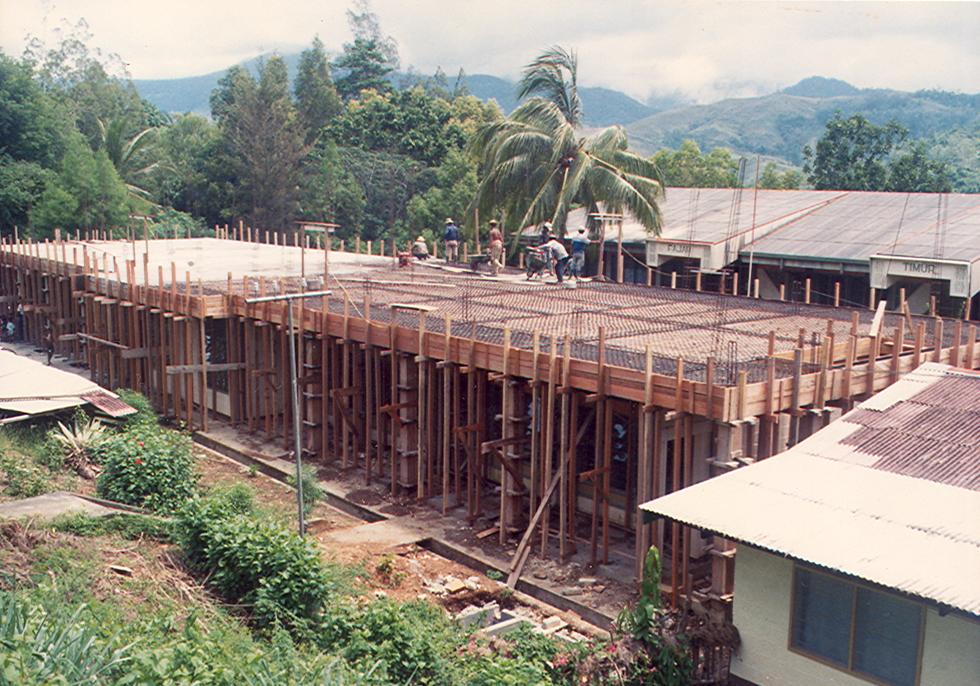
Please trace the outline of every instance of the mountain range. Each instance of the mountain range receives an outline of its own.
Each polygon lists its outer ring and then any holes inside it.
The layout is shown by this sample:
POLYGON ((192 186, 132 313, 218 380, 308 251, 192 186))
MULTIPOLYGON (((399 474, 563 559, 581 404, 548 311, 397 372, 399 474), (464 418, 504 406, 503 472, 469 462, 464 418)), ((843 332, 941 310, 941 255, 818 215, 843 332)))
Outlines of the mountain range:
MULTIPOLYGON (((911 138, 924 139, 930 148, 974 180, 964 187, 980 189, 980 94, 964 94, 930 90, 913 92, 859 88, 839 79, 815 76, 771 94, 754 97, 730 98, 707 104, 691 104, 679 96, 664 96, 641 102, 620 91, 599 87, 579 87, 587 127, 592 128, 618 124, 626 127, 632 149, 648 155, 663 147, 677 148, 684 139, 695 140, 703 150, 724 146, 734 153, 776 162, 779 166, 796 167, 802 163, 802 148, 819 138, 827 121, 839 110, 845 116, 859 113, 877 125, 894 120, 908 128, 911 138)), ((225 72, 217 72, 195 77, 133 81, 142 96, 165 112, 209 114, 209 95, 225 72)), ((515 82, 492 75, 476 74, 464 76, 467 91, 484 100, 496 100, 506 114, 517 105, 515 82)), ((418 81, 418 74, 394 74, 391 79, 396 86, 418 81)), ((295 71, 299 53, 283 55, 292 76, 295 71)), ((261 56, 242 64, 254 71, 261 56)), ((448 77, 450 89, 455 85, 456 77, 448 77)))
MULTIPOLYGON (((141 96, 168 113, 193 113, 209 115, 209 95, 225 72, 219 71, 199 76, 169 79, 135 79, 134 83, 141 96)), ((667 96, 658 99, 652 104, 645 104, 619 91, 601 87, 580 87, 579 91, 586 117, 586 125, 597 127, 629 123, 673 106, 685 104, 679 97, 667 96)), ((516 83, 493 75, 476 74, 464 76, 465 88, 473 95, 485 101, 495 99, 506 114, 517 106, 516 83)), ((395 73, 390 78, 396 87, 419 80, 419 75, 414 73, 395 73)), ((282 55, 292 79, 299 60, 299 53, 282 55)), ((262 56, 243 63, 245 67, 255 72, 262 56)), ((450 88, 455 87, 456 77, 448 77, 450 88)))

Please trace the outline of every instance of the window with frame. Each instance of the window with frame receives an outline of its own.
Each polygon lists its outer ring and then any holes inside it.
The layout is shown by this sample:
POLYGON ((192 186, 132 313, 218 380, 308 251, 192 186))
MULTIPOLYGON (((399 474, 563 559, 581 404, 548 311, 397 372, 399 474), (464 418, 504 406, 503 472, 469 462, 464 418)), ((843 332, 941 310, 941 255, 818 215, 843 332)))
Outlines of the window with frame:
POLYGON ((920 644, 923 627, 923 611, 920 605, 892 594, 879 591, 829 574, 798 566, 794 572, 790 648, 856 675, 889 686, 915 686, 918 682, 920 644))

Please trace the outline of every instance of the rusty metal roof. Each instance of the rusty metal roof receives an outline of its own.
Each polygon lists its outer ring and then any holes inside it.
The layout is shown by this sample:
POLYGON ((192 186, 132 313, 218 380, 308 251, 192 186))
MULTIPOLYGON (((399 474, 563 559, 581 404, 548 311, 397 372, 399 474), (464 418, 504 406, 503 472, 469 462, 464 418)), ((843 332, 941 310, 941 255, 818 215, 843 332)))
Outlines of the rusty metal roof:
POLYGON ((644 504, 641 509, 749 544, 872 582, 980 616, 980 479, 980 374, 929 362, 787 452, 644 504))
POLYGON ((98 391, 90 392, 82 395, 81 398, 91 404, 104 413, 111 417, 116 418, 128 416, 138 411, 117 397, 111 396, 103 390, 98 391))

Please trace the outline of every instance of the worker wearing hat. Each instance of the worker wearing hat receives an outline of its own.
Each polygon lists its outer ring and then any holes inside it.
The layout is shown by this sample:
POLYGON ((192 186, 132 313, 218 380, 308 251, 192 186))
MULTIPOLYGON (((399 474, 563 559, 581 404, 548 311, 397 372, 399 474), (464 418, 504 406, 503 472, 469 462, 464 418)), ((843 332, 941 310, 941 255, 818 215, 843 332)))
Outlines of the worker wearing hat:
POLYGON ((499 228, 496 220, 489 221, 489 239, 490 241, 489 246, 491 259, 490 261, 491 271, 496 276, 503 267, 503 236, 499 228))
POLYGON ((445 247, 445 256, 446 262, 458 262, 460 231, 452 218, 445 219, 444 241, 445 247))
POLYGON ((552 224, 549 222, 544 222, 540 228, 540 236, 539 245, 543 246, 545 244, 549 241, 553 233, 552 228, 552 224))
POLYGON ((412 255, 419 260, 427 260, 430 256, 427 248, 427 244, 423 235, 419 235, 413 245, 411 251, 412 255))

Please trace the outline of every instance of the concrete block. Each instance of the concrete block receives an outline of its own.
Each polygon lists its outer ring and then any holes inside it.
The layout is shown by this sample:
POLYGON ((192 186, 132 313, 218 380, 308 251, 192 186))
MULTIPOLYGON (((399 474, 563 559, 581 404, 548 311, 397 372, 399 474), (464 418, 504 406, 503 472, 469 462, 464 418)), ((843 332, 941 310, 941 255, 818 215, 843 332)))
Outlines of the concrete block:
POLYGON ((482 632, 489 636, 501 636, 513 632, 529 621, 522 617, 513 617, 487 627, 482 632))

